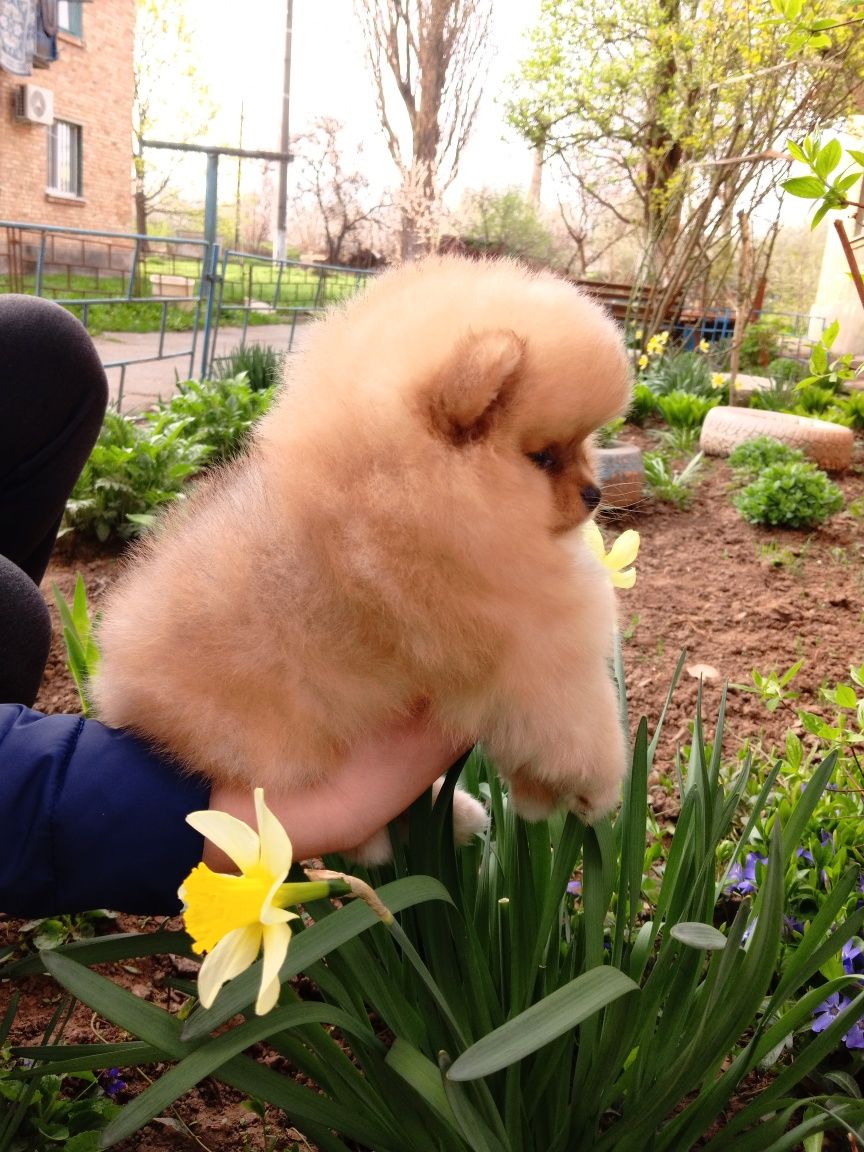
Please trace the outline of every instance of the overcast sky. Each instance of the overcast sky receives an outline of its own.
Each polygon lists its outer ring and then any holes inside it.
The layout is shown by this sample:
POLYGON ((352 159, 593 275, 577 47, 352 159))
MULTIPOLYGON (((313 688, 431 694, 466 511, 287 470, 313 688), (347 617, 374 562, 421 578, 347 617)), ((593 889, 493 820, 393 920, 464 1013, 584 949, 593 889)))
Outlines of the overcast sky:
MULTIPOLYGON (((276 150, 279 144, 285 33, 286 0, 247 0, 241 5, 235 0, 186 0, 191 23, 196 30, 200 72, 221 110, 208 135, 208 142, 237 146, 241 103, 244 108, 244 147, 276 150)), ((372 87, 351 0, 293 0, 293 42, 290 99, 290 126, 292 135, 304 131, 316 116, 329 115, 345 123, 350 136, 363 141, 371 181, 382 186, 396 184, 395 172, 378 126, 372 87)), ((524 50, 522 37, 539 10, 539 0, 494 0, 493 44, 495 53, 472 140, 465 152, 458 187, 529 185, 531 158, 524 144, 507 129, 498 100, 508 74, 512 72, 524 50)))

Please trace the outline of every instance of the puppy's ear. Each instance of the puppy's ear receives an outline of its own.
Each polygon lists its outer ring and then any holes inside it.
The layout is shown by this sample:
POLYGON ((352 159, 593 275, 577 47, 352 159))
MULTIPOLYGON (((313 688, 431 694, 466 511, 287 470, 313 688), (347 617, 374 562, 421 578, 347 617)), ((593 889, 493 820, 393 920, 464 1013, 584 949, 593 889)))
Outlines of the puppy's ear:
POLYGON ((511 329, 494 329, 466 335, 458 344, 445 364, 434 377, 428 392, 429 412, 434 430, 458 445, 481 440, 492 430, 497 415, 506 407, 524 351, 524 343, 511 329))

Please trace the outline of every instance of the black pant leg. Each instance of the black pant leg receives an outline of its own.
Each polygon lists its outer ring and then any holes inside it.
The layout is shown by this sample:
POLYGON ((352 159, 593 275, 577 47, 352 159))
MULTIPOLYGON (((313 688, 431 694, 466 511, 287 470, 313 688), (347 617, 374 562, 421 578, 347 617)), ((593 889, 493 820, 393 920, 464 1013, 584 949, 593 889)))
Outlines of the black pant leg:
POLYGON ((54 544, 65 504, 99 433, 107 404, 108 388, 105 373, 91 340, 83 326, 62 307, 41 298, 0 294, 0 514, 0 551, 38 584, 44 574, 54 544))
POLYGON ((49 651, 51 635, 50 615, 38 587, 47 567, 67 499, 100 431, 109 393, 105 374, 90 337, 80 323, 60 306, 40 298, 0 294, 0 701, 31 705, 36 697, 49 651))
POLYGON ((38 693, 49 653, 52 634, 50 613, 38 586, 19 568, 0 554, 0 703, 14 703, 32 706, 38 693))

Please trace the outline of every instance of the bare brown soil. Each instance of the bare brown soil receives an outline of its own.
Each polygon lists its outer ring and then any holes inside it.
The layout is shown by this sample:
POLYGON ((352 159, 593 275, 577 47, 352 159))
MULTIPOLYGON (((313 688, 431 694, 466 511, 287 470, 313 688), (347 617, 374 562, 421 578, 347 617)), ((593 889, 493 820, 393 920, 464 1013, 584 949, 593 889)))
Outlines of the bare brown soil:
MULTIPOLYGON (((731 756, 748 740, 779 747, 793 718, 782 709, 770 714, 755 697, 736 686, 751 683, 751 670, 782 671, 802 657, 805 662, 795 684, 805 704, 817 707, 819 685, 847 677, 850 665, 864 663, 864 446, 859 438, 853 469, 836 479, 845 492, 847 509, 815 532, 762 529, 746 524, 729 501, 731 474, 724 460, 708 460, 692 506, 684 511, 647 499, 639 508, 605 521, 610 533, 635 526, 643 536, 636 588, 619 594, 631 729, 644 713, 653 731, 681 650, 687 649, 686 668, 670 709, 658 755, 652 803, 658 813, 674 815, 676 801, 661 784, 661 777, 671 775, 675 747, 688 741, 701 676, 706 721, 712 729, 724 682, 730 685, 724 750, 731 756)), ((200 1149, 222 1152, 264 1148, 261 1122, 242 1108, 236 1094, 210 1080, 184 1098, 165 1118, 123 1144, 121 1152, 159 1152, 200 1149)), ((111 580, 118 554, 63 540, 43 586, 49 599, 52 580, 70 597, 76 572, 82 572, 94 605, 111 580)), ((58 988, 46 978, 26 980, 15 1032, 16 1043, 37 1042, 59 998, 58 988)), ((166 959, 117 968, 112 976, 147 1000, 163 1004, 179 998, 164 985, 184 964, 166 959)), ((57 640, 37 706, 47 712, 76 712, 79 705, 57 640)), ((65 1040, 84 1042, 112 1035, 112 1030, 79 1007, 65 1040)), ((268 1113, 268 1136, 278 1136, 277 1149, 310 1147, 279 1113, 268 1113)), ((0 917, 0 941, 17 942, 21 923, 0 917)), ((147 1083, 142 1073, 129 1073, 130 1093, 147 1083)), ((121 917, 120 928, 137 929, 141 922, 121 917)), ((0 984, 0 1011, 11 991, 0 984)))

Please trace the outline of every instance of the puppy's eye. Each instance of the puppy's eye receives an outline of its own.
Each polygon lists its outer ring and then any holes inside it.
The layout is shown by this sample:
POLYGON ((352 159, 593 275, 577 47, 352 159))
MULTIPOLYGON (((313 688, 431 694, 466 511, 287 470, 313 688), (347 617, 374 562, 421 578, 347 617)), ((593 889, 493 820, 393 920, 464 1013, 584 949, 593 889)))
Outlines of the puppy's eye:
POLYGON ((551 450, 547 449, 540 451, 527 453, 528 458, 540 469, 544 471, 551 471, 556 469, 558 465, 558 460, 555 454, 551 450))

